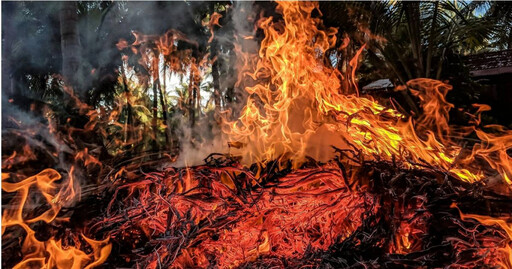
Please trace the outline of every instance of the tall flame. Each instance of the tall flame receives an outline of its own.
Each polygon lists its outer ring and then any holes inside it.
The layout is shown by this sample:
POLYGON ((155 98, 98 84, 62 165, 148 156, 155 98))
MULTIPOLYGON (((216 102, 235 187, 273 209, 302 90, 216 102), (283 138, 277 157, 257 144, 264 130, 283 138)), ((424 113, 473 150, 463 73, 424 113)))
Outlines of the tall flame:
MULTIPOLYGON (((444 99, 451 86, 436 80, 420 78, 408 82, 407 86, 420 100, 424 113, 416 122, 393 109, 384 107, 370 98, 358 97, 355 69, 360 55, 365 46, 361 46, 351 63, 352 73, 344 77, 337 69, 325 65, 326 52, 336 44, 336 28, 321 29, 321 20, 311 15, 313 10, 318 10, 318 4, 311 2, 279 2, 277 10, 282 13, 284 22, 274 22, 272 17, 259 19, 258 25, 265 33, 255 64, 251 66, 252 61, 247 61, 240 76, 239 81, 250 78, 254 81, 254 85, 245 88, 249 96, 238 120, 225 124, 224 130, 232 144, 242 146, 233 154, 242 156, 245 163, 264 162, 274 159, 292 160, 296 167, 309 155, 313 155, 327 145, 334 145, 357 151, 370 158, 390 161, 396 160, 407 166, 429 166, 448 171, 465 181, 474 182, 482 179, 485 171, 470 165, 478 158, 484 159, 510 184, 511 172, 511 159, 506 150, 512 147, 512 132, 503 130, 500 135, 488 134, 480 130, 475 130, 482 142, 476 145, 470 156, 463 156, 462 148, 450 139, 456 133, 448 125, 448 112, 452 106, 444 99), (351 83, 341 83, 347 79, 351 83)), ((315 155, 326 154, 321 152, 315 155)))
MULTIPOLYGON (((408 90, 419 99, 423 113, 416 119, 408 118, 395 109, 385 107, 371 98, 359 96, 355 71, 366 45, 362 44, 350 63, 350 71, 344 74, 326 63, 327 55, 337 44, 336 29, 323 27, 320 19, 312 15, 319 5, 312 2, 279 2, 277 11, 283 15, 283 22, 276 22, 273 17, 261 18, 257 23, 265 34, 258 55, 241 54, 238 59, 243 62, 237 85, 246 84, 247 101, 238 119, 233 122, 226 120, 222 128, 235 148, 233 154, 241 156, 244 164, 263 163, 276 159, 282 164, 290 159, 296 169, 309 155, 320 160, 332 145, 375 160, 397 161, 406 167, 430 167, 443 170, 466 182, 476 182, 496 171, 507 184, 512 185, 512 158, 507 151, 512 148, 512 132, 500 126, 486 126, 488 133, 479 128, 481 111, 489 110, 488 106, 476 105, 478 111, 473 117, 473 126, 455 128, 449 125, 449 111, 454 106, 445 99, 452 86, 439 81, 423 78, 412 80, 396 90, 408 90), (470 150, 465 150, 451 137, 467 135, 474 132, 480 141, 470 150), (478 164, 485 161, 493 172, 478 164)), ((219 238, 201 239, 210 254, 220 256, 220 265, 235 264, 253 260, 261 254, 273 252, 278 255, 300 257, 310 247, 325 250, 336 240, 331 234, 349 236, 361 222, 362 209, 351 205, 364 202, 362 194, 349 192, 349 188, 339 179, 345 179, 341 171, 327 163, 323 168, 335 170, 330 175, 319 174, 305 182, 298 180, 308 176, 299 170, 287 176, 273 189, 260 192, 255 208, 265 209, 249 214, 243 211, 242 221, 219 233, 219 238), (219 239, 240 248, 228 252, 218 243, 219 239), (288 199, 274 199, 277 194, 288 199), (330 190, 344 190, 340 194, 330 190), (307 194, 314 198, 303 199, 307 194)), ((2 237, 16 227, 21 227, 25 233, 22 247, 23 259, 15 268, 37 267, 42 268, 93 268, 105 262, 113 248, 108 239, 96 241, 85 236, 71 235, 64 239, 54 236, 41 241, 35 228, 37 222, 52 224, 69 221, 59 213, 63 207, 71 205, 81 192, 75 178, 75 166, 71 166, 68 176, 63 178, 57 170, 47 169, 22 181, 6 173, 2 173, 2 190, 13 196, 2 215, 2 237)), ((148 128, 126 119, 124 126, 118 119, 126 107, 148 110, 138 104, 136 86, 156 82, 162 74, 166 77, 166 67, 162 70, 160 62, 166 60, 171 71, 189 75, 189 105, 198 106, 200 81, 209 57, 203 54, 202 60, 192 57, 191 51, 179 52, 175 44, 179 40, 198 46, 178 31, 171 30, 161 37, 134 33, 136 41, 130 46, 135 53, 141 53, 141 63, 146 67, 152 79, 131 77, 136 72, 128 68, 127 57, 123 58, 120 80, 125 91, 107 118, 103 111, 90 108, 73 95, 72 90, 65 88, 82 114, 90 118, 84 129, 90 131, 98 127, 105 138, 111 135, 99 125, 116 126, 124 132, 123 139, 113 139, 111 147, 118 151, 143 139, 148 128), (156 46, 156 52, 146 53, 151 44, 156 46)), ((187 169, 186 175, 178 174, 165 187, 177 194, 171 201, 179 217, 197 211, 196 224, 209 218, 210 213, 222 211, 221 199, 197 202, 209 211, 201 215, 199 207, 184 195, 189 192, 193 194, 202 183, 194 179, 193 172, 187 169)), ((395 244, 390 250, 395 253, 406 253, 415 248, 414 242, 419 238, 417 230, 425 230, 422 222, 399 226, 395 244)), ((218 179, 209 186, 222 198, 236 191, 235 182, 226 172, 218 171, 218 179)), ((512 241, 511 219, 462 214, 461 219, 473 218, 485 225, 498 225, 512 241)), ((4 161, 4 167, 10 169, 15 165, 38 159, 28 145, 15 152, 4 161)), ((206 263, 207 256, 202 248, 189 248, 178 259, 179 263, 206 263)), ((75 161, 87 167, 101 166, 101 161, 85 149, 75 152, 75 161)), ((512 251, 508 242, 500 251, 507 254, 508 260, 500 261, 505 266, 512 266, 512 251)), ((211 42, 214 37, 213 25, 218 25, 221 14, 214 13, 210 20, 211 42)), ((131 195, 136 188, 144 189, 149 181, 141 181, 129 186, 131 195)), ((146 189, 142 200, 145 204, 155 194, 146 189)), ((159 232, 166 233, 171 219, 167 225, 158 225, 159 232)), ((72 133, 82 131, 70 128, 67 140, 73 142, 72 133)), ((119 41, 118 49, 129 47, 126 41, 119 41)), ((341 47, 346 47, 349 41, 346 37, 341 47)), ((235 44, 236 51, 241 51, 239 45, 235 44)))

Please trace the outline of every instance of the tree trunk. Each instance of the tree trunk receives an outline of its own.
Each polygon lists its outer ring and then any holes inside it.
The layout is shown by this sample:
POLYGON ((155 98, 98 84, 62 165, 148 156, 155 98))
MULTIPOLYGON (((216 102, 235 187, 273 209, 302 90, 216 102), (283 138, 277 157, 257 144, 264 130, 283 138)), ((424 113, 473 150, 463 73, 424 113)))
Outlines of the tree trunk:
MULTIPOLYGON (((411 110, 406 113, 411 113, 415 115, 419 115, 419 110, 412 99, 410 95, 410 92, 408 87, 405 88, 407 89, 400 91, 400 93, 406 102, 410 109, 411 110)), ((406 82, 399 72, 398 71, 393 62, 386 54, 383 49, 379 49, 385 60, 383 61, 385 66, 389 67, 395 74, 400 81, 401 84, 406 86, 406 82)), ((376 58, 377 57, 375 53, 371 50, 367 50, 370 51, 368 52, 374 54, 376 58)))
POLYGON ((76 92, 80 93, 79 75, 79 70, 81 59, 80 54, 81 56, 80 40, 78 26, 77 1, 66 1, 61 3, 60 16, 61 49, 62 53, 62 74, 67 83, 74 88, 76 92))
POLYGON ((449 29, 449 33, 447 38, 448 42, 443 49, 438 64, 436 76, 436 80, 440 80, 441 78, 442 71, 444 62, 445 55, 449 46, 450 46, 450 43, 449 43, 451 39, 453 31, 453 27, 449 29))
POLYGON ((220 112, 221 108, 221 97, 220 88, 219 77, 220 77, 218 64, 217 51, 217 41, 213 40, 210 46, 210 51, 212 58, 214 61, 212 65, 212 73, 213 81, 214 95, 215 111, 217 115, 220 112))
POLYGON ((155 80, 152 85, 153 91, 153 114, 152 125, 154 137, 153 142, 153 148, 155 152, 158 152, 159 150, 157 141, 158 137, 158 126, 157 122, 158 112, 158 93, 157 88, 158 82, 159 81, 155 80))
MULTIPOLYGON (((226 85, 228 85, 226 91, 224 95, 224 101, 226 107, 230 108, 231 112, 229 116, 231 120, 238 118, 240 106, 234 103, 239 100, 239 89, 235 86, 236 82, 236 78, 233 76, 229 76, 223 79, 227 80, 226 85)), ((236 63, 236 55, 234 50, 229 50, 229 57, 228 62, 231 63, 236 63)), ((237 74, 236 64, 230 64, 228 67, 227 74, 237 74)))
MULTIPOLYGON (((407 80, 409 80, 413 79, 413 76, 407 63, 407 62, 403 56, 403 52, 400 51, 400 49, 394 39, 391 35, 389 35, 389 39, 391 43, 391 48, 392 46, 393 51, 396 55, 402 65, 402 67, 406 74, 407 78, 407 80)), ((380 50, 384 53, 384 49, 381 48, 380 50)))
MULTIPOLYGON (((211 25, 211 29, 213 38, 210 44, 210 59, 213 60, 212 67, 212 73, 214 93, 215 115, 217 116, 220 111, 221 101, 220 86, 219 79, 220 73, 219 75, 218 56, 218 43, 213 33, 215 30, 216 25, 211 25)), ((210 12, 213 14, 215 11, 215 3, 210 1, 210 12)))
MULTIPOLYGON (((172 145, 170 139, 171 138, 170 131, 170 126, 168 120, 167 109, 167 105, 164 96, 164 92, 162 89, 160 82, 160 79, 159 79, 155 82, 158 87, 158 91, 160 98, 160 104, 162 108, 162 112, 163 120, 165 127, 165 137, 166 141, 165 146, 166 149, 172 149, 172 145)), ((164 65, 164 89, 165 91, 165 74, 166 68, 164 65)))
POLYGON ((193 128, 195 125, 195 104, 196 96, 195 83, 195 79, 193 73, 194 72, 190 72, 190 77, 188 93, 189 93, 188 99, 189 119, 190 123, 190 127, 193 128))
POLYGON ((414 59, 415 59, 417 67, 417 76, 420 77, 424 76, 423 61, 421 51, 421 47, 420 34, 421 36, 420 27, 420 17, 419 2, 405 2, 404 5, 405 9, 405 13, 407 20, 407 27, 414 59))
POLYGON ((125 73, 124 64, 124 62, 121 66, 122 78, 123 85, 125 97, 126 97, 126 118, 124 126, 124 148, 127 152, 126 157, 127 155, 127 158, 131 157, 131 145, 126 144, 129 142, 131 143, 132 136, 131 133, 132 123, 133 125, 132 107, 130 101, 130 94, 125 73))
POLYGON ((436 1, 434 4, 434 10, 430 32, 428 47, 427 51, 427 55, 426 70, 425 69, 427 79, 429 76, 430 78, 431 65, 432 59, 432 55, 435 31, 436 29, 436 21, 438 12, 439 2, 436 1))
POLYGON ((512 49, 512 28, 509 33, 507 45, 507 49, 512 49))

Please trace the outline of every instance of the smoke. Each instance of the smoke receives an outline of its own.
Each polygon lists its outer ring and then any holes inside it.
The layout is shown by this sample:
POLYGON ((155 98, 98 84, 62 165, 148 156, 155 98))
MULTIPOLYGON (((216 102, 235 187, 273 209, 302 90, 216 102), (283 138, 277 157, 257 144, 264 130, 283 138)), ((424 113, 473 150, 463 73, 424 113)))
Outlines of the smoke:
POLYGON ((48 122, 43 116, 38 114, 47 111, 47 107, 38 105, 34 103, 31 106, 31 112, 26 111, 21 109, 12 103, 14 100, 9 98, 2 92, 2 134, 5 138, 7 134, 10 139, 2 139, 2 149, 7 150, 17 148, 24 145, 16 144, 16 139, 12 139, 13 132, 16 135, 22 135, 28 145, 34 148, 39 148, 47 152, 56 151, 72 154, 71 149, 59 141, 55 133, 51 132, 48 122))
MULTIPOLYGON (((238 1, 234 3, 233 10, 231 18, 235 29, 235 34, 241 37, 255 36, 254 35, 256 31, 255 26, 255 20, 257 16, 257 11, 254 6, 254 1, 238 1)), ((253 51, 258 48, 258 44, 253 38, 244 43, 244 47, 253 51)))
MULTIPOLYGON (((238 113, 245 104, 246 93, 243 87, 244 83, 241 83, 239 87, 233 87, 239 79, 239 70, 236 68, 245 64, 239 60, 243 58, 236 54, 245 53, 256 56, 260 45, 254 37, 256 33, 256 27, 257 9, 252 1, 235 1, 227 13, 227 17, 223 22, 223 27, 227 28, 232 27, 233 31, 222 31, 225 29, 219 29, 215 34, 215 38, 218 43, 220 48, 219 53, 221 73, 226 74, 220 81, 220 89, 232 92, 224 92, 224 95, 230 95, 232 99, 230 102, 225 104, 229 110, 227 114, 223 114, 223 118, 228 114, 231 118, 236 118, 238 113), (235 50, 234 43, 240 50, 235 50)), ((222 131, 219 125, 218 119, 209 116, 202 118, 200 122, 191 128, 187 122, 181 121, 180 128, 182 132, 181 138, 182 144, 178 159, 173 165, 177 167, 198 165, 204 163, 205 158, 212 153, 229 153, 228 141, 222 131)))
POLYGON ((2 168, 22 176, 31 176, 50 167, 55 168, 60 173, 64 172, 68 174, 64 178, 62 186, 67 186, 68 191, 78 194, 78 199, 68 196, 64 202, 69 205, 79 200, 81 195, 81 186, 88 180, 81 170, 77 170, 73 168, 74 163, 73 158, 78 151, 70 147, 63 138, 64 134, 60 133, 53 128, 54 127, 50 121, 51 111, 47 106, 34 103, 32 103, 30 111, 23 110, 13 104, 13 100, 2 94, 2 168), (41 115, 46 115, 50 118, 45 118, 41 115))
MULTIPOLYGON (((80 68, 77 78, 81 89, 75 89, 82 98, 85 90, 95 98, 103 98, 113 90, 116 83, 122 54, 115 45, 122 38, 130 43, 134 41, 132 30, 147 34, 161 35, 171 28, 184 33, 190 40, 198 41, 200 51, 207 51, 207 41, 210 34, 201 24, 201 18, 196 15, 208 5, 198 2, 129 2, 77 2, 78 31, 80 36, 80 46, 77 51, 80 55, 80 68)), ((25 123, 29 126, 41 126, 33 140, 57 148, 63 148, 61 141, 48 132, 48 126, 42 110, 29 112, 27 108, 19 109, 20 99, 16 98, 13 104, 6 102, 15 95, 24 95, 28 104, 38 99, 42 104, 52 102, 51 98, 61 98, 63 93, 55 86, 56 93, 48 94, 49 88, 48 82, 52 75, 61 73, 62 60, 60 24, 60 3, 34 2, 3 2, 3 59, 4 66, 2 74, 4 85, 2 89, 3 117, 3 129, 10 123, 9 116, 25 123), (43 94, 32 94, 31 91, 39 91, 43 94), (22 88, 28 91, 17 91, 22 88)), ((229 107, 235 116, 245 103, 245 91, 242 86, 233 88, 238 78, 239 52, 257 54, 259 44, 255 38, 257 13, 254 2, 233 2, 225 14, 223 26, 231 31, 219 31, 216 37, 219 45, 219 61, 223 76, 219 82, 224 95, 230 95, 232 100, 222 100, 225 107, 229 107), (240 47, 240 51, 235 51, 233 43, 240 47)), ((214 152, 226 153, 228 147, 219 126, 219 116, 202 112, 193 128, 181 115, 176 115, 168 121, 178 121, 180 148, 178 164, 189 165, 202 163, 205 157, 214 152)), ((69 153, 69 149, 62 149, 69 153)))
POLYGON ((231 59, 230 63, 236 62, 236 66, 232 66, 225 81, 226 84, 232 85, 236 85, 234 91, 234 101, 231 105, 232 117, 233 115, 235 119, 245 104, 247 96, 246 92, 244 88, 245 83, 241 82, 239 85, 237 82, 239 80, 242 66, 250 65, 250 63, 244 62, 245 57, 239 54, 246 54, 254 57, 258 54, 259 45, 256 37, 256 22, 258 9, 252 1, 238 1, 234 3, 233 10, 230 14, 231 23, 234 27, 234 34, 231 40, 231 42, 236 44, 233 54, 236 60, 231 59))
POLYGON ((180 128, 182 132, 181 146, 181 150, 176 161, 173 165, 175 167, 196 166, 204 163, 206 158, 213 153, 219 153, 224 154, 228 153, 227 146, 227 142, 219 131, 219 128, 214 127, 212 130, 208 124, 200 124, 191 129, 188 125, 182 124, 180 128), (201 137, 197 139, 195 134, 210 134, 205 137, 201 137))

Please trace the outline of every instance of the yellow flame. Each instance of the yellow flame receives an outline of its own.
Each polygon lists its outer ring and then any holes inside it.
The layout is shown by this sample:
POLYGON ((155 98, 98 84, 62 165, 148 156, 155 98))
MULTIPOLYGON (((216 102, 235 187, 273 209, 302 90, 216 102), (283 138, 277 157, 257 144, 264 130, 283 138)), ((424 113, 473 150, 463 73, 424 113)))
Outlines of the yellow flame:
POLYGON ((449 172, 463 181, 472 182, 482 180, 485 171, 472 164, 477 157, 486 160, 509 184, 512 173, 511 159, 506 150, 512 147, 512 131, 503 131, 501 135, 488 134, 480 130, 475 130, 482 143, 476 144, 470 156, 461 156, 462 148, 447 137, 455 134, 448 124, 448 111, 454 106, 447 102, 445 97, 451 86, 436 80, 420 78, 408 82, 406 86, 420 101, 424 113, 416 120, 408 119, 398 111, 383 106, 371 99, 358 96, 355 68, 365 45, 361 46, 351 63, 352 71, 348 74, 342 74, 336 69, 325 65, 326 52, 336 44, 336 28, 321 29, 321 20, 311 16, 312 11, 318 8, 318 4, 311 2, 278 2, 278 11, 282 13, 284 22, 275 22, 272 17, 259 19, 258 25, 265 33, 258 55, 253 57, 247 54, 240 56, 244 61, 239 79, 240 84, 252 80, 253 84, 244 88, 249 95, 239 118, 234 122, 227 120, 223 128, 231 144, 243 145, 238 149, 233 149, 233 154, 241 156, 245 164, 262 163, 275 159, 293 161, 295 168, 302 163, 307 155, 313 156, 331 144, 349 149, 349 144, 369 158, 390 161, 394 159, 408 166, 429 165, 449 172), (342 83, 345 79, 351 83, 342 83))

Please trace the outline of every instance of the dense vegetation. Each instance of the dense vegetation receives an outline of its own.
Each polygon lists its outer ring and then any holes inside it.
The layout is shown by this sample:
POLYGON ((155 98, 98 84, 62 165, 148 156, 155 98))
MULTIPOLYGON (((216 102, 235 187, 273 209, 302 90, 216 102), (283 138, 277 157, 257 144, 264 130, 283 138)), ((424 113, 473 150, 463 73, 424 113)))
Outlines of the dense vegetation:
MULTIPOLYGON (((115 121, 121 124, 130 123, 141 127, 137 131, 153 134, 132 147, 141 152, 178 149, 180 140, 185 139, 193 144, 215 133, 216 114, 228 108, 235 114, 243 96, 243 91, 237 81, 236 45, 246 52, 254 52, 261 33, 252 27, 260 15, 275 15, 275 3, 185 2, 133 2, 81 1, 77 2, 3 2, 2 55, 2 77, 3 127, 10 125, 6 118, 15 108, 40 116, 43 107, 50 107, 58 123, 81 127, 88 121, 74 109, 76 105, 63 88, 62 75, 73 88, 76 95, 90 107, 105 110, 108 114, 117 113, 115 121), (164 52, 153 43, 150 34, 157 36, 169 35, 169 29, 172 37, 181 36, 171 45, 172 51, 164 52), (163 69, 153 62, 163 53, 163 69), (243 35, 255 35, 254 40, 243 40, 243 35), (145 43, 136 43, 137 38, 151 40, 145 43)), ((343 50, 332 50, 325 61, 344 72, 351 72, 350 61, 361 46, 366 45, 362 61, 358 68, 359 87, 377 79, 388 78, 397 86, 413 78, 426 77, 449 81, 454 87, 449 100, 462 107, 478 102, 485 87, 472 80, 464 61, 465 55, 512 48, 512 9, 510 4, 502 2, 443 1, 439 2, 381 2, 322 2, 320 7, 325 25, 339 28, 337 47, 345 46, 343 50)), ((415 99, 406 93, 395 97, 404 108, 404 112, 416 113, 415 99)), ((103 139, 119 137, 126 141, 132 131, 114 127, 103 139)), ((122 151, 118 148, 108 146, 106 141, 95 141, 105 145, 111 155, 122 151)))

